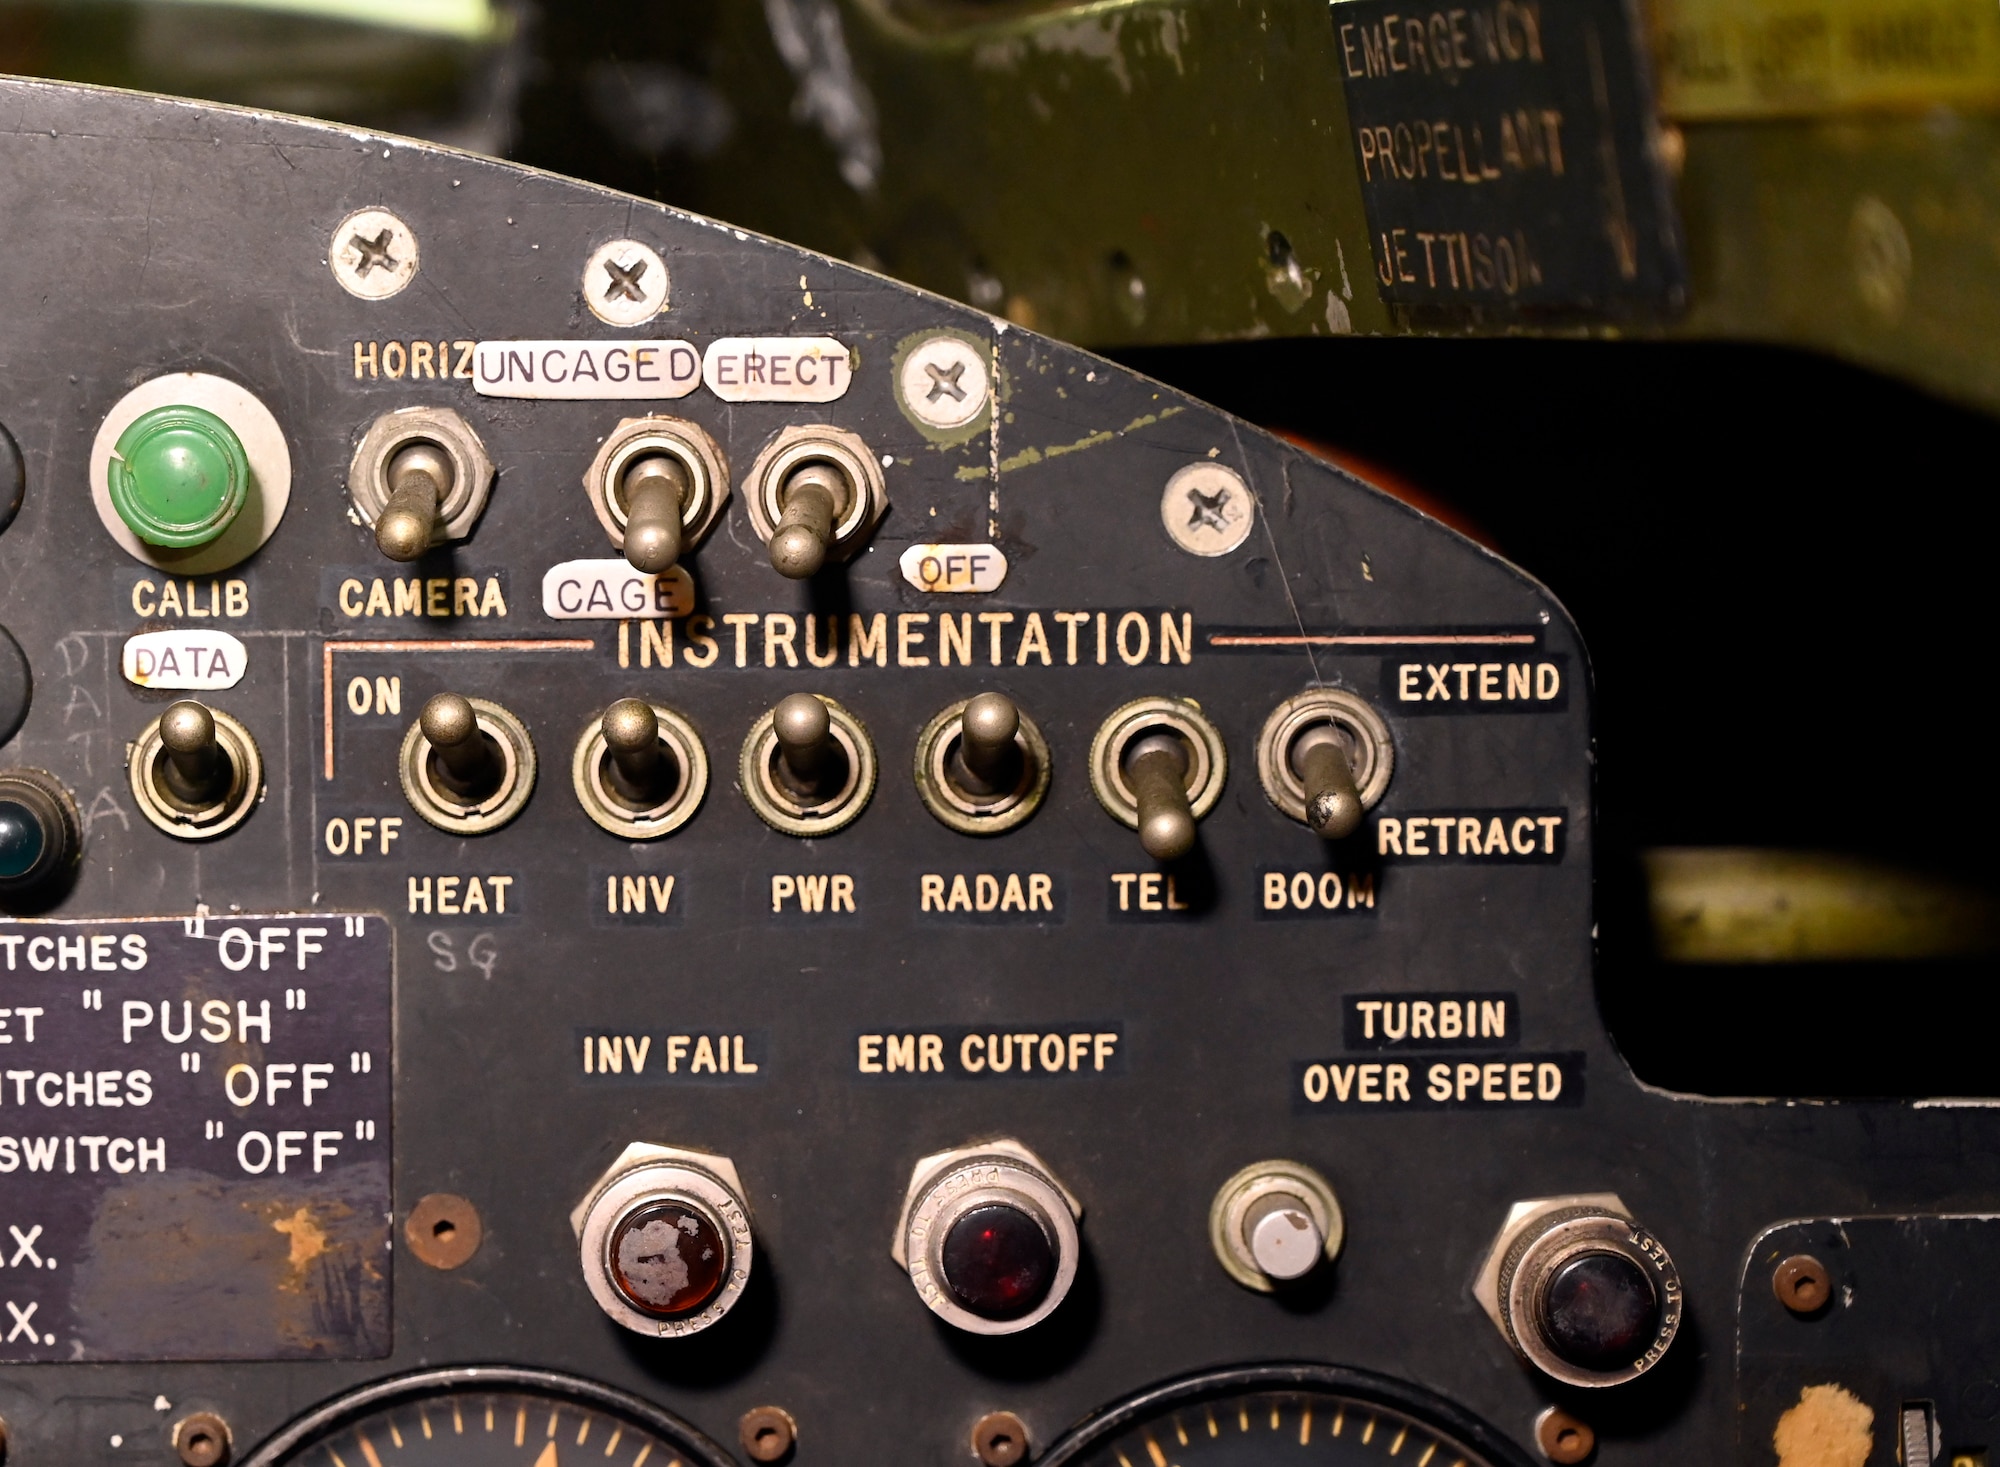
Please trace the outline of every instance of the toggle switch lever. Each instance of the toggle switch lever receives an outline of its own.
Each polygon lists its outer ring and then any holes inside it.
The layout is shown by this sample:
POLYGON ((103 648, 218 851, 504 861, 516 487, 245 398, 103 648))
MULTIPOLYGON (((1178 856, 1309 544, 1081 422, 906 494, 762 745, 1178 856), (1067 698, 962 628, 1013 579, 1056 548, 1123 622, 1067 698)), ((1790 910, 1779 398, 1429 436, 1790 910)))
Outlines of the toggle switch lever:
POLYGON ((442 767, 432 775, 452 793, 471 803, 481 802, 497 790, 506 772, 487 734, 480 728, 476 711, 467 699, 455 693, 440 693, 427 701, 420 716, 421 731, 442 767))
POLYGON ((783 698, 773 711, 773 724, 780 755, 777 772, 783 781, 797 796, 810 800, 839 785, 842 775, 840 750, 832 734, 831 718, 825 702, 812 694, 796 693, 783 698))
POLYGON ((1197 832, 1186 785, 1190 764, 1186 748, 1176 735, 1157 731, 1134 740, 1122 758, 1122 774, 1137 806, 1139 832, 1143 848, 1156 859, 1173 860, 1186 854, 1193 848, 1197 832))
POLYGON ((844 474, 830 462, 808 462, 792 472, 779 490, 780 516, 769 546, 772 566, 782 575, 795 580, 809 579, 821 570, 833 542, 835 523, 846 509, 851 492, 844 474))
POLYGON ((609 779, 619 795, 637 808, 649 808, 658 803, 671 777, 660 743, 659 720, 651 705, 641 699, 627 698, 614 702, 602 716, 601 727, 610 762, 609 779))
POLYGON ((455 477, 450 456, 437 445, 420 441, 407 444, 392 456, 385 475, 391 493, 374 525, 377 546, 386 557, 397 562, 410 562, 422 557, 436 538, 438 511, 452 490, 455 477))
POLYGON ((159 767, 159 780, 172 800, 190 809, 201 809, 214 803, 230 782, 231 771, 219 746, 215 720, 208 708, 193 700, 179 700, 166 709, 160 720, 159 735, 167 757, 159 767))
POLYGON ((652 575, 672 569, 683 550, 683 510, 689 487, 688 471, 674 458, 665 454, 653 454, 637 459, 624 470, 619 484, 626 516, 623 541, 624 556, 634 568, 652 575))
POLYGON ((1287 755, 1293 771, 1305 787, 1306 823, 1317 835, 1330 840, 1344 839, 1357 829, 1364 813, 1364 806, 1357 789, 1348 748, 1340 732, 1331 724, 1319 724, 1300 732, 1287 755))
POLYGON ((998 692, 983 692, 969 701, 960 718, 960 736, 951 773, 953 782, 973 796, 990 796, 1014 789, 1020 780, 1022 759, 1017 737, 1021 722, 1020 710, 1012 699, 998 692))

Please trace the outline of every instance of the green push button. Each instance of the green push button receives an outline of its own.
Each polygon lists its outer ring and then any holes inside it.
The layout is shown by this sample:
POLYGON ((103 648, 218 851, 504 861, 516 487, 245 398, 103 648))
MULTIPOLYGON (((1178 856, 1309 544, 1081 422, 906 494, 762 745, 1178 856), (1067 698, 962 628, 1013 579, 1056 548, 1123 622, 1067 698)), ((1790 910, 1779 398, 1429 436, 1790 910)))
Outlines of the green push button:
POLYGON ((107 472, 109 495, 120 518, 142 541, 163 547, 188 548, 206 545, 224 534, 246 502, 250 471, 243 445, 227 423, 207 410, 187 405, 174 405, 151 410, 134 421, 117 440, 107 472))

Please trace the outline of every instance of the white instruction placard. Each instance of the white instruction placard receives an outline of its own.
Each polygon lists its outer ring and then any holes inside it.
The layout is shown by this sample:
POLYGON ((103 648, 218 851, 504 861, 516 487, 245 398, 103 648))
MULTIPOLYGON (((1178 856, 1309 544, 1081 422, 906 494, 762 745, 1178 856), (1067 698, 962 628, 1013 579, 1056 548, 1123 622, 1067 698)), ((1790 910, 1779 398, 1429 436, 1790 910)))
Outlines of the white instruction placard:
POLYGON ((578 559, 559 563, 545 571, 542 587, 543 611, 549 617, 561 620, 611 619, 657 619, 682 617, 694 610, 695 586, 687 569, 677 565, 662 573, 649 573, 638 570, 622 559, 578 559))
POLYGON ((701 359, 694 345, 675 339, 618 341, 507 340, 478 342, 474 352, 474 385, 479 394, 498 397, 555 400, 678 399, 694 391, 701 381, 701 359))
POLYGON ((247 650, 243 642, 231 634, 217 630, 190 628, 180 630, 143 632, 129 637, 122 648, 121 667, 125 678, 135 686, 186 691, 219 690, 235 687, 247 670, 247 650))
POLYGON ((853 367, 848 346, 829 337, 759 337, 755 338, 721 338, 711 343, 704 354, 703 376, 711 392, 729 402, 771 401, 830 402, 842 397, 848 388, 853 367))

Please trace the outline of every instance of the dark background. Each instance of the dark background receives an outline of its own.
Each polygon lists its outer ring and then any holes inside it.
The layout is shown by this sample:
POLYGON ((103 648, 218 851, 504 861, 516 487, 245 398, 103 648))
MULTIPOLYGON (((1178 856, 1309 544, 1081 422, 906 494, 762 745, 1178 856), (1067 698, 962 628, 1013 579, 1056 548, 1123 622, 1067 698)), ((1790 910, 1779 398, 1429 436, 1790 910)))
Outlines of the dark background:
POLYGON ((1574 615, 1591 652, 1597 699, 1601 1007, 1622 1051, 1648 1082, 1717 1094, 1995 1094, 1990 1039, 1973 1019, 1997 972, 1992 959, 1709 967, 1665 966, 1653 954, 1637 852, 1656 846, 1755 846, 1859 853, 1994 889, 1999 828, 1984 617, 1992 604, 1991 538, 2000 423, 1868 372, 1804 353, 1736 344, 1423 340, 1253 341, 1120 354, 1125 363, 1267 427, 1304 437, 1482 539, 1546 583, 1574 615))

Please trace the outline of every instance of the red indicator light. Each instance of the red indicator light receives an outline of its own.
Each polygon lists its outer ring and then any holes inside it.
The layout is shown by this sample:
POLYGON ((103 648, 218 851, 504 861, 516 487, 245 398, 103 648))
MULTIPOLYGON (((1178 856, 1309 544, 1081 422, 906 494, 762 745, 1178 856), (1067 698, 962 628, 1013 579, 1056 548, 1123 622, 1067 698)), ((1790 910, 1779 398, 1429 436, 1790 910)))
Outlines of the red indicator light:
POLYGON ((989 1320, 1015 1319, 1034 1310, 1045 1299, 1059 1266, 1056 1250, 1043 1225, 1022 1208, 991 1202, 968 1211, 953 1223, 945 1238, 940 1259, 945 1282, 955 1300, 964 1308, 989 1320))

